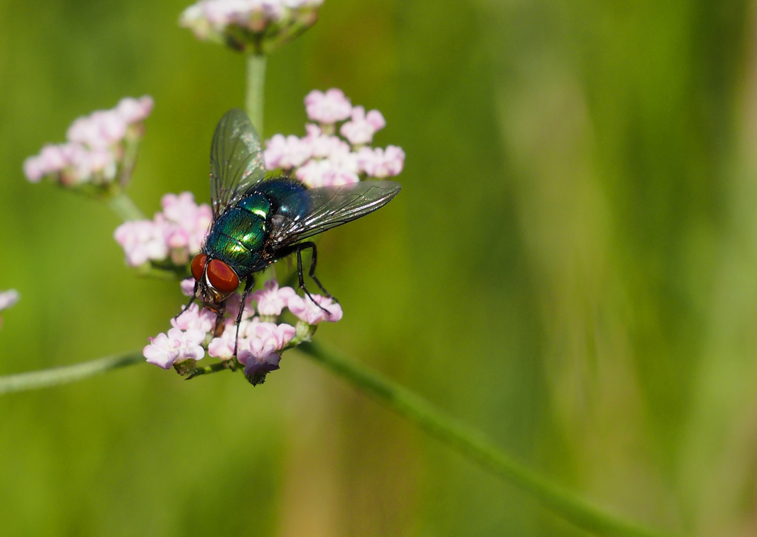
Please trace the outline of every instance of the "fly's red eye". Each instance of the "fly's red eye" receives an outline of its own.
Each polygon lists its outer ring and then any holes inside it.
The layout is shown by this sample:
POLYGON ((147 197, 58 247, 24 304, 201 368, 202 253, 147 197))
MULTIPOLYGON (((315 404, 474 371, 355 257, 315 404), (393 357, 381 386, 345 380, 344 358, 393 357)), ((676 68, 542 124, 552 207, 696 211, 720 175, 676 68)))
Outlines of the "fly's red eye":
POLYGON ((199 254, 195 256, 191 264, 191 271, 193 276, 195 280, 199 281, 202 277, 205 267, 206 260, 207 256, 204 254, 199 254))
POLYGON ((224 262, 214 258, 209 264, 207 270, 207 277, 212 286, 218 291, 222 293, 230 293, 236 290, 239 285, 239 279, 235 272, 224 262))

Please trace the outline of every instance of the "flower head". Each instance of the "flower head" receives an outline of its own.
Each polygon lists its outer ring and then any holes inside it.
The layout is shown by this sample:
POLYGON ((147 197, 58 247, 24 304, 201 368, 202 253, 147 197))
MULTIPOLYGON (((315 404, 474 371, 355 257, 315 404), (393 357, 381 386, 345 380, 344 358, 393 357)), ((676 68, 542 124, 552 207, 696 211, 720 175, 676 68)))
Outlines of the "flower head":
POLYGON ((166 194, 161 200, 163 211, 155 214, 154 220, 129 221, 116 228, 114 235, 116 240, 124 249, 128 264, 132 266, 139 266, 149 261, 161 262, 170 260, 175 266, 187 263, 191 257, 199 252, 212 220, 212 209, 206 204, 197 205, 192 194, 186 192, 178 195, 166 194))
MULTIPOLYGON (((204 356, 205 348, 211 357, 222 360, 225 368, 234 370, 244 368, 246 378, 254 385, 264 382, 267 374, 279 368, 282 354, 286 349, 311 340, 316 325, 324 321, 336 322, 342 318, 342 308, 330 298, 315 295, 311 298, 301 297, 290 287, 280 287, 274 279, 265 282, 263 289, 258 290, 248 296, 243 315, 238 317, 241 300, 241 294, 234 294, 227 300, 222 325, 217 325, 218 314, 200 306, 193 304, 171 321, 173 328, 150 339, 150 344, 145 347, 143 353, 149 362, 166 369, 172 366, 183 376, 194 369, 193 360, 199 360, 204 356), (300 320, 294 326, 279 320, 287 308, 300 320), (257 310, 251 305, 253 300, 257 303, 257 310)), ((191 294, 194 280, 185 280, 181 283, 184 294, 191 294)))
POLYGON ((385 178, 398 175, 403 169, 405 155, 401 148, 391 145, 384 149, 370 147, 374 134, 386 126, 386 121, 379 110, 366 111, 363 106, 353 106, 341 90, 333 88, 323 92, 314 89, 305 98, 305 105, 308 118, 318 123, 305 124, 306 136, 299 138, 293 135, 276 134, 266 142, 264 157, 267 169, 272 170, 280 168, 312 188, 344 185, 354 183, 366 178, 385 178), (348 119, 339 127, 338 123, 348 119))
POLYGON ((272 51, 300 34, 316 22, 318 9, 324 0, 202 0, 185 9, 179 20, 180 25, 190 29, 198 39, 227 45, 236 50, 245 52, 264 53, 272 51))
POLYGON ((147 95, 139 99, 123 98, 114 109, 96 111, 89 115, 76 119, 67 130, 67 143, 44 146, 39 154, 26 159, 23 165, 24 172, 30 182, 36 183, 46 176, 63 186, 72 187, 84 184, 91 184, 105 191, 119 177, 119 182, 124 183, 130 174, 137 145, 143 133, 143 122, 149 115, 153 106, 152 98, 147 95))

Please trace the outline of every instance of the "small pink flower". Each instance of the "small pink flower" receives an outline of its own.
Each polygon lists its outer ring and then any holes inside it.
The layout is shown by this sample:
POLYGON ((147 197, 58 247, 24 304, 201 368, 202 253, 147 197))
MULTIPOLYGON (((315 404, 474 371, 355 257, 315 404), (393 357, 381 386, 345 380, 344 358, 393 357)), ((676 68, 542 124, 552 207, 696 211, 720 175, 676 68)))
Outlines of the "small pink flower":
MULTIPOLYGON (((235 293, 227 300, 226 307, 226 311, 230 318, 234 320, 237 318, 241 301, 241 294, 235 293)), ((253 298, 251 294, 246 297, 245 310, 242 319, 247 319, 255 315, 255 308, 251 305, 253 298)))
POLYGON ((398 175, 402 170, 404 166, 405 155, 402 149, 396 146, 390 145, 385 149, 377 148, 373 149, 367 147, 361 148, 357 155, 357 161, 359 169, 371 177, 382 178, 398 175))
POLYGON ((288 300, 288 307, 291 312, 301 320, 311 325, 316 325, 323 321, 334 322, 341 320, 343 313, 340 305, 329 298, 318 295, 312 295, 313 300, 307 297, 302 297, 295 295, 288 300))
POLYGON ((260 322, 251 322, 246 329, 245 334, 252 340, 258 339, 272 343, 277 351, 283 349, 291 340, 295 334, 295 328, 289 324, 283 323, 279 324, 260 322))
POLYGON ((166 226, 164 234, 165 242, 169 249, 182 249, 188 246, 190 237, 189 232, 177 226, 166 226))
POLYGON ((117 164, 111 152, 104 149, 94 149, 87 154, 89 172, 98 173, 106 179, 110 180, 115 177, 117 170, 117 164))
POLYGON ((37 183, 48 173, 42 159, 38 156, 31 156, 24 160, 23 167, 24 173, 28 180, 33 183, 37 183))
POLYGON ((309 145, 313 157, 322 158, 328 158, 333 154, 341 153, 350 151, 349 145, 338 137, 324 134, 319 126, 314 124, 307 124, 306 127, 307 136, 302 140, 309 145))
POLYGON ((184 296, 190 297, 194 295, 194 290, 195 282, 194 278, 190 277, 181 281, 181 291, 184 296))
POLYGON ((169 228, 166 237, 166 241, 171 243, 170 248, 187 248, 189 254, 196 255, 199 251, 212 221, 212 210, 207 204, 197 205, 191 192, 185 192, 178 195, 168 194, 164 195, 161 201, 163 212, 155 215, 156 222, 166 220, 172 224, 169 228))
POLYGON ((200 344, 206 336, 202 331, 190 329, 185 332, 177 328, 171 328, 167 334, 161 332, 156 338, 150 338, 150 344, 144 347, 143 354, 148 362, 165 369, 169 368, 174 364, 189 359, 199 360, 204 357, 205 351, 200 344))
POLYGON ((40 158, 43 166, 47 173, 59 171, 69 164, 70 157, 66 154, 71 152, 67 145, 56 145, 48 144, 43 147, 40 153, 40 158))
POLYGON ((245 365, 245 375, 249 377, 263 375, 279 368, 280 356, 278 352, 285 347, 294 336, 296 329, 292 326, 284 323, 277 325, 273 323, 254 322, 247 326, 245 334, 249 339, 249 345, 238 350, 238 361, 245 365))
POLYGON ((124 249, 129 265, 138 266, 150 260, 164 260, 168 254, 168 247, 164 240, 162 227, 149 220, 125 222, 115 230, 114 238, 124 249))
POLYGON ((260 315, 269 316, 279 316, 287 304, 290 297, 296 294, 293 288, 289 287, 279 288, 277 281, 273 279, 265 282, 264 289, 259 290, 252 293, 252 297, 257 303, 257 310, 260 315))
POLYGON ((324 175, 332 169, 331 163, 327 160, 309 160, 306 164, 295 171, 295 176, 309 187, 314 188, 325 186, 324 175))
POLYGON ((371 142, 375 133, 385 127, 386 123, 381 113, 376 110, 370 110, 366 116, 364 107, 358 106, 352 109, 351 120, 341 126, 340 133, 354 145, 363 145, 371 142))
MULTIPOLYGON (((223 360, 228 360, 234 357, 234 338, 218 337, 212 340, 208 346, 208 352, 209 356, 223 360)), ((248 341, 240 339, 238 345, 241 348, 249 345, 248 341)))
POLYGON ((179 224, 186 224, 191 225, 197 210, 197 204, 195 203, 194 196, 191 192, 184 192, 180 194, 165 194, 161 199, 161 205, 163 209, 163 213, 167 219, 179 224))
POLYGON ((340 161, 328 159, 318 160, 310 160, 303 166, 296 170, 295 176, 311 188, 327 186, 336 186, 358 182, 357 167, 356 160, 345 159, 340 161))
POLYGON ((77 143, 69 143, 58 146, 65 161, 65 165, 60 171, 59 179, 61 183, 67 186, 88 182, 92 179, 92 164, 89 151, 84 146, 77 143))
POLYGON ((122 141, 126 133, 127 123, 116 110, 96 111, 90 117, 96 123, 100 136, 96 139, 89 141, 90 147, 102 147, 116 144, 122 141))
POLYGON ((119 114, 114 110, 92 112, 90 116, 78 118, 69 128, 67 134, 67 138, 72 142, 89 145, 88 146, 94 148, 104 148, 121 142, 126 133, 127 124, 119 114))
POLYGON ((211 207, 206 204, 201 204, 198 208, 194 216, 194 220, 192 226, 189 227, 190 232, 189 251, 193 254, 199 253, 202 245, 209 231, 212 221, 213 216, 211 207))
POLYGON ((286 137, 278 133, 266 142, 267 148, 264 152, 265 165, 267 169, 272 170, 277 168, 290 169, 301 165, 312 156, 312 150, 306 138, 301 139, 293 135, 286 137))
MULTIPOLYGON (((213 357, 225 360, 231 359, 234 355, 235 344, 235 340, 237 333, 237 328, 235 324, 235 318, 226 318, 224 331, 221 336, 213 339, 208 346, 208 354, 213 357)), ((244 320, 240 323, 239 332, 239 339, 236 343, 238 352, 242 349, 249 349, 249 340, 245 338, 245 331, 249 321, 244 320)))
POLYGON ((333 187, 353 184, 359 182, 359 176, 354 172, 336 167, 332 167, 332 169, 326 172, 323 177, 323 186, 329 186, 333 187))
POLYGON ((305 102, 307 114, 310 119, 325 124, 332 124, 346 119, 351 116, 352 107, 350 101, 341 90, 333 88, 323 92, 316 90, 311 91, 305 98, 305 102))
POLYGON ((183 330, 188 330, 192 329, 200 331, 207 335, 213 328, 216 322, 217 315, 205 308, 201 308, 196 304, 192 304, 188 309, 175 318, 171 319, 171 323, 173 327, 183 330))
POLYGON ((127 124, 134 124, 144 121, 150 114, 154 105, 153 99, 149 96, 144 96, 139 99, 128 97, 121 99, 116 107, 116 111, 127 124))

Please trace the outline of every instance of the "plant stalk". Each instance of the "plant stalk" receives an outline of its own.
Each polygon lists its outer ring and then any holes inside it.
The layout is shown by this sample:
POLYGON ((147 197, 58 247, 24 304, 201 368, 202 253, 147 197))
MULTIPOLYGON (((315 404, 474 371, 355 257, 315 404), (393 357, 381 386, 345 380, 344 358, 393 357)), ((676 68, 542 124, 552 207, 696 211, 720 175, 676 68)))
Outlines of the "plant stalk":
POLYGON ((246 112, 262 141, 264 134, 264 94, 266 63, 266 56, 261 53, 250 53, 247 57, 246 112))
MULTIPOLYGON (((578 527, 597 535, 616 537, 669 537, 669 534, 643 527, 602 509, 549 480, 539 473, 528 468, 505 452, 478 431, 445 414, 414 393, 362 365, 312 343, 304 343, 297 347, 302 353, 349 382, 359 389, 370 394, 432 436, 454 448, 468 458, 476 462, 484 469, 515 485, 541 502, 545 507, 578 527)), ((43 388, 72 382, 145 361, 141 350, 69 366, 0 377, 0 394, 43 388)), ((210 366, 204 373, 215 372, 216 367, 210 366)))
POLYGON ((109 207, 124 221, 145 220, 145 216, 141 211, 125 192, 119 190, 115 193, 107 197, 106 201, 109 207))
POLYGON ((305 343, 296 348, 301 352, 349 382, 359 389, 370 394, 432 436, 449 445, 490 472, 517 486, 537 499, 546 507, 566 520, 583 529, 599 535, 618 537, 663 537, 668 534, 645 528, 606 511, 580 498, 517 461, 476 430, 439 411, 425 400, 407 389, 359 364, 312 343, 305 343))
POLYGON ((141 351, 136 351, 68 366, 16 374, 0 377, 0 395, 8 393, 38 389, 74 382, 112 370, 143 362, 145 359, 141 351))

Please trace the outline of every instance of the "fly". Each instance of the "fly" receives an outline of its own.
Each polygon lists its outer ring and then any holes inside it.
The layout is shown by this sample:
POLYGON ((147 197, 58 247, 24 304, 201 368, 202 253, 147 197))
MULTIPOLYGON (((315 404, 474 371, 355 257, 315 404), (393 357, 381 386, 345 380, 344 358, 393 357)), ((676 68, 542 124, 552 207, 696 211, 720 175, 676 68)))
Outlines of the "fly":
MULTIPOLYGON (((213 137, 210 164, 210 184, 213 220, 201 251, 191 262, 191 271, 195 281, 193 296, 189 304, 197 299, 218 316, 217 327, 221 325, 228 298, 243 284, 242 305, 254 285, 255 275, 282 258, 296 255, 299 285, 307 297, 315 303, 304 282, 302 252, 311 249, 309 275, 325 295, 332 298, 315 275, 317 253, 316 244, 308 239, 325 231, 369 214, 388 203, 400 190, 400 185, 392 181, 369 181, 340 186, 309 188, 298 180, 285 177, 266 177, 259 137, 245 113, 238 109, 232 109, 220 120, 213 137)), ((236 320, 238 340, 239 326, 244 308, 241 307, 236 320)))

